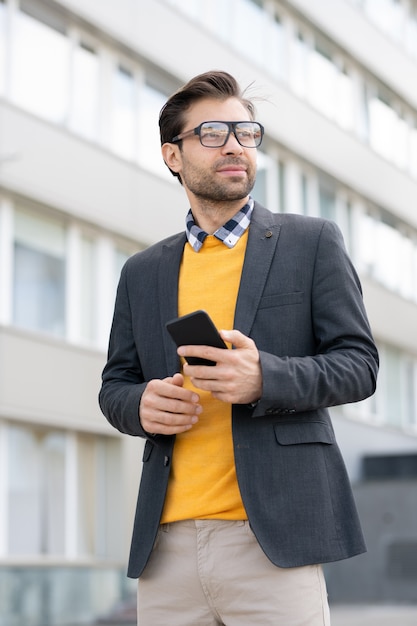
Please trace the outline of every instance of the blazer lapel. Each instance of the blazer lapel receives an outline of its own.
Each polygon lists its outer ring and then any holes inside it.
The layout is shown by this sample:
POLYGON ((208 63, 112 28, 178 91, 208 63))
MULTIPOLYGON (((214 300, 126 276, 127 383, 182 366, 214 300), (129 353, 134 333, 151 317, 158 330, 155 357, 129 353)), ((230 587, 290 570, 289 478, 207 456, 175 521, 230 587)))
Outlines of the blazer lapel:
POLYGON ((278 241, 280 226, 274 215, 256 202, 249 229, 248 240, 235 313, 235 328, 249 337, 255 318, 260 300, 262 295, 278 241))

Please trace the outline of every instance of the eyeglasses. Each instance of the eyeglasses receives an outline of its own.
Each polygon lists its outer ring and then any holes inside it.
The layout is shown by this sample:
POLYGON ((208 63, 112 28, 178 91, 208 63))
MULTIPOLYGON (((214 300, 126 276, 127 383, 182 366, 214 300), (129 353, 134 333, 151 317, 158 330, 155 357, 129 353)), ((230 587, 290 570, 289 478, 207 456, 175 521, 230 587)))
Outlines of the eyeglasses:
POLYGON ((264 131, 264 127, 258 122, 250 121, 226 122, 227 121, 208 121, 202 123, 194 129, 181 133, 172 139, 170 143, 175 143, 187 137, 194 135, 198 135, 202 146, 216 148, 224 146, 227 142, 232 132, 241 146, 248 148, 254 148, 259 147, 262 141, 264 131))

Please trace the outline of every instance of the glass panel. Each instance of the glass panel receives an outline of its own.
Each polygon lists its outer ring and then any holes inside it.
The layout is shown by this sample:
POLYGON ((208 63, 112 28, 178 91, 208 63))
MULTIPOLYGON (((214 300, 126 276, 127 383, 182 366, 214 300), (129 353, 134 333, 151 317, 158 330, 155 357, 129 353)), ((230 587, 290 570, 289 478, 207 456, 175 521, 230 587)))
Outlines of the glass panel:
MULTIPOLYGON (((210 0, 210 3, 205 3, 205 8, 207 12, 205 16, 205 22, 203 23, 200 18, 201 23, 214 33, 219 38, 229 43, 234 29, 233 12, 234 7, 232 1, 225 2, 224 0, 210 0), (222 19, 218 19, 220 15, 222 19)), ((184 1, 188 4, 189 0, 184 1)))
POLYGON ((402 36, 402 31, 404 16, 404 7, 402 3, 397 0, 365 0, 364 4, 365 10, 373 22, 385 32, 398 39, 402 36))
POLYGON ((18 104, 37 114, 55 122, 62 123, 66 120, 69 97, 69 41, 63 34, 25 13, 19 11, 14 14, 14 36, 12 40, 12 52, 11 91, 12 99, 18 104))
POLYGON ((393 148, 395 140, 395 134, 397 126, 397 115, 393 109, 379 97, 370 98, 369 106, 370 124, 370 132, 369 137, 371 147, 377 152, 389 160, 393 160, 393 148))
POLYGON ((309 201, 308 188, 309 188, 307 176, 303 173, 301 176, 301 188, 302 210, 302 214, 307 215, 309 214, 309 201))
MULTIPOLYGON (((412 127, 410 131, 410 172, 413 177, 417 178, 417 126, 417 122, 415 122, 416 126, 412 127)), ((417 37, 417 32, 416 35, 417 37)))
POLYGON ((400 168, 406 169, 408 165, 408 145, 409 129, 406 121, 396 114, 393 133, 393 153, 392 160, 400 168))
POLYGON ((135 155, 135 132, 136 110, 136 87, 134 78, 130 71, 120 66, 116 70, 113 79, 113 115, 112 138, 112 146, 115 151, 122 156, 128 159, 133 159, 135 155))
POLYGON ((139 161, 142 166, 175 182, 177 181, 171 174, 162 159, 158 121, 159 119, 159 112, 167 99, 167 95, 144 83, 140 92, 139 113, 139 135, 138 146, 139 161))
POLYGON ((279 197, 279 205, 278 212, 286 212, 286 192, 287 194, 286 185, 286 175, 285 168, 286 168, 285 164, 281 160, 278 164, 278 181, 279 187, 278 191, 279 197))
POLYGON ((120 485, 121 439, 102 437, 97 442, 97 504, 96 513, 98 522, 96 531, 97 535, 96 556, 103 558, 110 558, 119 559, 123 555, 125 543, 122 530, 123 526, 122 511, 123 511, 122 492, 120 485))
POLYGON ((9 525, 9 551, 11 555, 64 554, 65 522, 65 435, 58 433, 36 433, 28 428, 17 426, 9 426, 9 472, 9 525))
POLYGON ((73 66, 73 84, 72 103, 73 109, 71 115, 71 126, 73 130, 90 139, 96 139, 98 135, 99 103, 99 61, 97 55, 94 50, 80 43, 74 51, 73 66))
POLYGON ((413 284, 413 297, 414 301, 417 301, 417 239, 415 239, 413 243, 413 253, 412 264, 413 284))
POLYGON ((417 426, 417 391, 416 387, 417 383, 417 362, 410 358, 406 358, 405 367, 404 383, 405 385, 405 411, 404 416, 405 425, 415 427, 417 426))
POLYGON ((409 17, 406 24, 407 32, 406 40, 408 49, 411 55, 415 58, 417 58, 417 6, 411 8, 409 17))
POLYGON ((243 54, 250 57, 255 63, 263 64, 265 57, 265 47, 264 49, 265 33, 264 27, 265 13, 255 0, 236 0, 235 10, 233 19, 234 23, 233 37, 236 48, 243 54))
POLYGON ((77 487, 78 497, 78 521, 77 525, 78 535, 78 547, 77 552, 79 556, 87 556, 95 554, 96 543, 95 539, 96 519, 96 511, 97 503, 96 498, 97 468, 96 450, 94 437, 89 435, 78 435, 78 483, 77 487))
POLYGON ((404 400, 402 392, 402 378, 401 353, 396 348, 387 346, 385 352, 385 358, 381 362, 381 367, 385 370, 384 374, 385 390, 386 396, 385 421, 390 424, 397 426, 401 425, 402 418, 404 407, 404 400))
POLYGON ((377 255, 375 241, 378 225, 378 221, 371 215, 360 213, 358 216, 358 231, 356 234, 358 245, 358 266, 360 266, 362 270, 372 276, 375 269, 377 255))
POLYGON ((399 265, 401 257, 402 245, 402 238, 399 232, 390 225, 380 221, 375 232, 374 230, 371 240, 369 241, 373 241, 376 249, 377 260, 375 270, 375 278, 388 288, 394 291, 398 291, 399 283, 399 275, 402 270, 399 265))
POLYGON ((34 433, 22 427, 10 426, 8 439, 9 463, 8 471, 9 481, 8 485, 9 495, 8 508, 9 512, 8 529, 9 527, 8 547, 10 555, 29 554, 39 554, 43 553, 42 538, 41 513, 41 493, 42 479, 40 450, 34 433))
POLYGON ((122 506, 120 486, 120 441, 113 438, 99 437, 87 434, 79 434, 77 438, 78 444, 78 552, 79 556, 95 556, 103 558, 120 558, 123 552, 124 544, 122 529, 122 506))
POLYGON ((268 202, 266 191, 267 172, 266 168, 258 165, 258 172, 256 176, 256 180, 255 185, 251 193, 252 197, 259 202, 265 206, 269 203, 268 202))
POLYGON ((0 0, 0 94, 3 94, 5 89, 5 83, 6 61, 6 7, 3 0, 0 0))
POLYGON ((15 230, 14 263, 13 321, 16 325, 30 329, 48 332, 62 337, 65 331, 65 231, 63 226, 27 213, 17 212, 15 230))
POLYGON ((319 198, 320 216, 326 219, 336 221, 336 200, 334 192, 320 186, 319 191, 319 198))
POLYGON ((393 261, 394 265, 398 268, 397 277, 397 289, 402 296, 409 299, 413 299, 415 295, 414 288, 414 271, 413 264, 414 246, 412 240, 408 237, 398 233, 398 255, 396 258, 396 262, 393 261))
MULTIPOLYGON (((121 614, 121 607, 134 607, 137 582, 126 578, 123 567, 99 568, 86 564, 82 567, 69 566, 63 567, 31 567, 26 564, 19 566, 9 566, 2 564, 0 592, 1 608, 0 622, 1 626, 54 626, 109 623, 110 615, 121 614)), ((121 618, 123 624, 129 624, 121 618)))
POLYGON ((120 274, 121 271, 123 266, 129 257, 131 255, 125 250, 120 249, 122 248, 118 248, 116 249, 115 260, 115 276, 117 281, 119 280, 120 274))
POLYGON ((279 78, 285 78, 285 69, 287 65, 287 61, 285 53, 285 44, 284 29, 277 15, 274 19, 270 18, 265 22, 265 26, 266 34, 265 38, 266 50, 266 60, 268 63, 268 68, 273 74, 279 78))
POLYGON ((324 114, 331 118, 335 118, 336 106, 337 82, 337 68, 330 59, 325 56, 318 50, 313 50, 310 57, 309 72, 309 98, 313 105, 317 107, 324 114))
POLYGON ((96 311, 95 306, 96 299, 95 294, 95 282, 94 278, 95 260, 95 249, 93 241, 83 236, 81 242, 81 265, 82 271, 79 280, 81 307, 81 337, 90 342, 95 340, 95 315, 96 311))
POLYGON ((291 62, 290 81, 291 87, 298 96, 305 97, 307 92, 308 60, 308 47, 301 34, 298 34, 298 36, 294 38, 291 43, 291 62))
POLYGON ((340 72, 337 78, 337 95, 336 118, 337 122, 345 129, 352 129, 354 126, 354 101, 353 92, 354 94, 353 83, 351 77, 345 73, 340 72))
POLYGON ((42 486, 44 537, 44 552, 48 554, 65 554, 65 527, 66 523, 65 514, 65 435, 61 433, 49 433, 41 440, 42 448, 42 469, 43 475, 42 486))

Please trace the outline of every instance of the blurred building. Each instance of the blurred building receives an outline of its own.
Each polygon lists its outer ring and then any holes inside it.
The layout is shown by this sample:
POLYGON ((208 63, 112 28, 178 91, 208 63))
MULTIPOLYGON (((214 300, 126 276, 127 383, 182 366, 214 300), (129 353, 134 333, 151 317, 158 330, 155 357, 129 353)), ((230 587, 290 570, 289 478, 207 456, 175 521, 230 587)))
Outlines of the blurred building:
MULTIPOLYGON (((126 257, 162 237, 182 229, 187 206, 182 189, 160 161, 157 118, 166 96, 196 73, 222 68, 234 74, 257 102, 258 116, 267 132, 259 157, 259 174, 253 196, 273 210, 325 216, 338 222, 363 283, 365 300, 381 356, 379 388, 373 399, 334 410, 334 423, 353 483, 361 489, 363 457, 417 454, 417 0, 117 0, 0 0, 0 626, 35 626, 87 621, 110 610, 136 587, 124 579, 132 521, 141 464, 141 442, 117 434, 98 411, 97 398, 119 272, 126 257)), ((410 545, 417 546, 417 527, 387 523, 393 516, 403 516, 399 500, 388 517, 379 493, 380 535, 365 561, 381 565, 372 572, 382 590, 390 575, 391 544, 401 532, 410 545)), ((329 588, 336 598, 357 599, 350 569, 348 578, 329 569, 329 588)), ((397 572, 417 582, 416 568, 400 568, 397 572)), ((349 565, 357 582, 365 566, 349 565)), ((409 492, 401 486, 404 503, 409 492)))

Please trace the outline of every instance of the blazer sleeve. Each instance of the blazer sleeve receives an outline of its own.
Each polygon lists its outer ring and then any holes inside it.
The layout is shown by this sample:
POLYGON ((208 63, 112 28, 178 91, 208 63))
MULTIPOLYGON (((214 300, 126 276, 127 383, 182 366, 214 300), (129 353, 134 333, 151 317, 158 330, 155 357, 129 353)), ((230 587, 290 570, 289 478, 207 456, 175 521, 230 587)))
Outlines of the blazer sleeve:
POLYGON ((146 386, 135 343, 132 325, 132 315, 127 284, 127 268, 126 264, 122 271, 117 291, 114 313, 108 348, 108 359, 102 374, 102 385, 99 394, 99 401, 100 407, 110 424, 121 432, 127 434, 144 437, 148 436, 141 426, 139 416, 139 407, 141 396, 146 386))
MULTIPOLYGON (((260 352, 263 380, 263 394, 253 414, 254 417, 266 414, 296 413, 359 401, 373 394, 375 390, 378 367, 378 355, 365 310, 359 279, 346 251, 340 230, 333 222, 324 221, 317 243, 311 287, 311 323, 314 335, 315 353, 304 356, 295 355, 277 356, 264 351, 260 352)), ((303 334, 303 328, 294 330, 303 334)))

